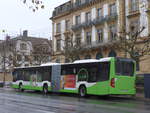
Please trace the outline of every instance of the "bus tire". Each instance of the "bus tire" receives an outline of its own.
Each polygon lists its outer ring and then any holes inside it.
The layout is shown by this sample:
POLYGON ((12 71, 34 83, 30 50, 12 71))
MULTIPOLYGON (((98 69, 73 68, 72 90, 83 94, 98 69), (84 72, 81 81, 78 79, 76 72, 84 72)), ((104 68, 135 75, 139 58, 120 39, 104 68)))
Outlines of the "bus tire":
POLYGON ((79 88, 79 96, 82 97, 86 97, 87 93, 86 87, 83 85, 82 84, 79 88))
POLYGON ((23 92, 25 90, 21 87, 23 87, 22 83, 20 83, 19 86, 19 91, 23 92))
POLYGON ((43 89, 43 93, 46 94, 48 93, 48 85, 46 84, 44 84, 43 89))

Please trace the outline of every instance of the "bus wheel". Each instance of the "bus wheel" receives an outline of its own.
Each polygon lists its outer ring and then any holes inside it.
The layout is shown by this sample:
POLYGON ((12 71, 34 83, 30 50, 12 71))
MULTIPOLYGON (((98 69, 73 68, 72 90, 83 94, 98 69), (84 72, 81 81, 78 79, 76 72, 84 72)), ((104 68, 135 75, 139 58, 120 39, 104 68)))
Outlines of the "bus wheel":
POLYGON ((23 92, 24 91, 22 83, 20 83, 19 86, 19 91, 23 92))
POLYGON ((44 85, 43 88, 43 93, 46 94, 48 93, 48 85, 44 85))
POLYGON ((79 93, 80 97, 85 97, 87 92, 86 91, 86 87, 82 85, 82 86, 79 87, 79 93))

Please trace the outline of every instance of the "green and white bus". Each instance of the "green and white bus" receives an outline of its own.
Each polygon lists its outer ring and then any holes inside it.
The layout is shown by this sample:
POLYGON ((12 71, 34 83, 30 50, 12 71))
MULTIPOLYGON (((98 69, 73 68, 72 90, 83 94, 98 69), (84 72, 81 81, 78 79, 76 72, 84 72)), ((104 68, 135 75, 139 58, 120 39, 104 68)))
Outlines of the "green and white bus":
POLYGON ((27 67, 15 68, 13 72, 12 71, 13 78, 13 82, 12 87, 15 88, 22 90, 20 91, 27 90, 39 90, 44 92, 45 93, 49 92, 47 91, 54 92, 79 93, 78 94, 83 97, 88 94, 97 95, 112 95, 114 94, 133 95, 136 93, 135 86, 135 78, 136 66, 135 62, 131 59, 123 58, 111 57, 107 57, 109 58, 102 58, 99 60, 94 59, 84 60, 79 60, 72 63, 61 64, 57 63, 49 63, 34 67, 27 67))

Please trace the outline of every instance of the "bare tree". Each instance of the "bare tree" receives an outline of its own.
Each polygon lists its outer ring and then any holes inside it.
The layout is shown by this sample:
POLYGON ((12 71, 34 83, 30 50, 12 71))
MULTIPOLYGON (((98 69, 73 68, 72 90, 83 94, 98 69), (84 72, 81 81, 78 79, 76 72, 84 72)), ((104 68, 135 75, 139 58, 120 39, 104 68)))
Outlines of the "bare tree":
POLYGON ((150 36, 146 37, 140 37, 140 34, 144 31, 145 27, 143 27, 139 30, 138 31, 135 27, 131 27, 130 32, 125 32, 125 29, 124 31, 119 33, 117 44, 115 46, 116 48, 121 50, 125 52, 125 56, 126 58, 128 54, 129 56, 129 57, 133 59, 137 62, 139 63, 141 60, 145 60, 142 57, 146 55, 150 55, 150 36))
POLYGON ((51 46, 50 44, 45 44, 47 45, 43 44, 39 44, 34 47, 34 52, 33 50, 32 56, 35 58, 32 60, 37 61, 38 66, 39 65, 43 63, 48 62, 50 60, 49 57, 51 54, 51 48, 50 50, 51 46))
POLYGON ((73 38, 69 38, 65 40, 62 41, 64 41, 64 45, 63 50, 62 52, 65 57, 65 59, 70 60, 68 61, 72 62, 78 59, 83 49, 83 47, 81 45, 80 41, 78 42, 77 40, 73 41, 73 38))
POLYGON ((44 9, 44 7, 43 0, 20 0, 29 7, 29 9, 30 9, 34 12, 40 9, 44 9))

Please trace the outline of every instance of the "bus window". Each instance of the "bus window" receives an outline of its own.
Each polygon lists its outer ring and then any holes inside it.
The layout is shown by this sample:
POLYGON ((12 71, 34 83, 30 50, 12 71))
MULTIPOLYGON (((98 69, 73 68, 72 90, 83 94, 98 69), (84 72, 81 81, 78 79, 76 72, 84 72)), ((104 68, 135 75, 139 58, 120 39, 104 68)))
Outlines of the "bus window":
POLYGON ((26 69, 22 72, 24 72, 23 76, 24 74, 24 81, 30 81, 30 79, 32 75, 36 75, 36 71, 31 69, 26 69))
POLYGON ((98 80, 99 81, 104 81, 109 80, 110 64, 110 62, 101 62, 98 67, 99 67, 98 73, 99 73, 98 77, 99 75, 98 80))
POLYGON ((18 79, 17 74, 18 76, 17 71, 18 70, 16 70, 12 72, 13 78, 13 82, 16 82, 18 79))
POLYGON ((133 76, 134 72, 134 65, 133 61, 127 61, 121 60, 117 60, 116 63, 116 73, 117 75, 128 76, 133 76))
POLYGON ((64 65, 63 67, 62 65, 61 74, 62 75, 67 75, 76 74, 76 68, 72 65, 64 65))
POLYGON ((51 74, 49 70, 47 70, 43 72, 42 76, 42 80, 45 81, 51 81, 51 75, 50 77, 51 74))
POLYGON ((14 82, 18 80, 23 80, 24 79, 23 74, 23 70, 22 69, 20 70, 16 69, 12 72, 13 78, 13 82, 14 82))
POLYGON ((51 71, 50 67, 42 67, 42 68, 37 70, 37 77, 38 81, 51 81, 51 71))
POLYGON ((96 66, 94 66, 90 68, 88 72, 89 72, 88 78, 88 82, 96 82, 97 81, 98 69, 96 66))
POLYGON ((87 81, 88 75, 88 73, 87 69, 83 68, 79 70, 78 75, 78 81, 87 81))

